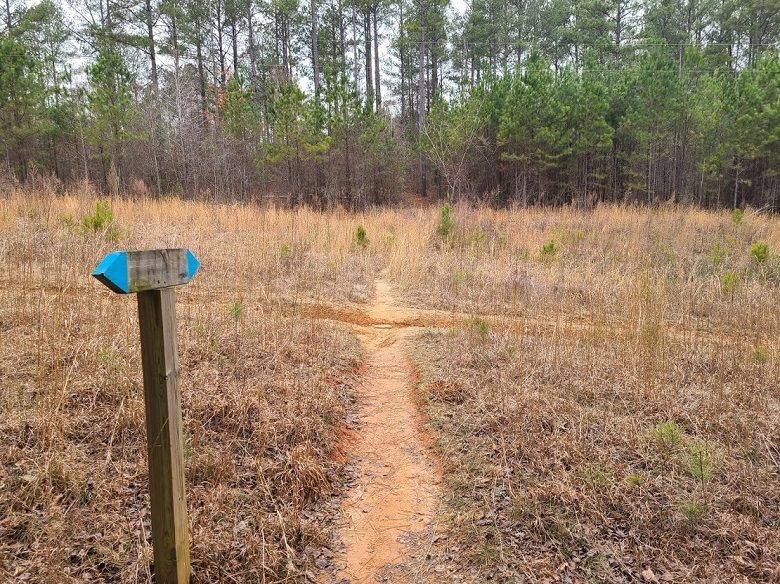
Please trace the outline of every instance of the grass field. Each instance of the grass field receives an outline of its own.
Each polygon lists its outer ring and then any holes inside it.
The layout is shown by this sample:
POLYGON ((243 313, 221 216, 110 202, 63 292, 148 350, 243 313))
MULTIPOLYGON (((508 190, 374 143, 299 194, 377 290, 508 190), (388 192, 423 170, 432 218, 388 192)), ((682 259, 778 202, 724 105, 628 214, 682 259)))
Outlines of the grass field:
POLYGON ((43 582, 148 582, 151 557, 144 422, 135 301, 109 292, 88 275, 103 255, 113 249, 188 246, 202 259, 202 272, 177 297, 194 582, 328 581, 321 550, 338 548, 339 501, 351 480, 349 443, 342 438, 362 404, 354 396, 364 372, 362 342, 342 321, 360 322, 379 277, 386 278, 402 305, 428 316, 409 338, 420 407, 442 476, 441 503, 420 573, 422 581, 763 582, 780 580, 780 310, 780 219, 751 212, 731 214, 672 207, 651 210, 609 206, 588 212, 566 209, 490 210, 457 206, 442 218, 440 207, 379 209, 362 212, 263 209, 168 200, 115 201, 103 206, 87 191, 79 197, 15 191, 0 199, 0 580, 43 582))

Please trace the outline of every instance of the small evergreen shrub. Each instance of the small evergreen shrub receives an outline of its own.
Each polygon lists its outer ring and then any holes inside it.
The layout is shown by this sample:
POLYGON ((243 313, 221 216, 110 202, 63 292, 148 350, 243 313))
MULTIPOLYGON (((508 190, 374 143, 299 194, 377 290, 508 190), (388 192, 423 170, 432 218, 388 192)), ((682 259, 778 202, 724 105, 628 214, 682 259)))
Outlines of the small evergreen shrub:
POLYGON ((761 264, 765 263, 769 256, 769 249, 768 244, 764 241, 759 241, 751 245, 749 252, 751 259, 757 263, 761 264))
POLYGON ((728 251, 727 247, 719 243, 715 243, 712 247, 710 251, 710 260, 714 268, 720 267, 725 261, 728 255, 728 251))
POLYGON ((730 270, 724 274, 720 277, 720 281, 721 291, 725 294, 727 294, 733 297, 733 296, 738 289, 740 282, 740 278, 738 274, 730 270))
POLYGON ((703 483, 710 480, 713 475, 713 469, 714 465, 711 457, 705 446, 701 445, 693 445, 688 450, 688 469, 691 477, 703 483))
POLYGON ((445 203, 440 210, 440 219, 437 228, 437 233, 444 239, 448 238, 451 234, 454 228, 454 221, 451 216, 452 209, 450 203, 445 203))
POLYGON ((114 225, 114 215, 109 201, 96 201, 94 213, 85 215, 82 219, 82 226, 85 230, 95 232, 102 231, 114 225))
POLYGON ((68 213, 62 213, 58 215, 58 222, 63 226, 67 228, 72 228, 75 224, 75 220, 72 214, 68 213))
POLYGON ((122 362, 116 352, 111 347, 100 347, 97 354, 98 360, 104 364, 106 368, 115 372, 121 371, 124 367, 122 362))
POLYGON ((626 480, 629 485, 637 487, 642 486, 645 482, 644 475, 637 473, 631 473, 626 480))
POLYGON ((595 487, 604 486, 610 483, 612 478, 610 472, 601 465, 597 463, 588 465, 578 473, 581 479, 585 482, 595 487))
POLYGON ((230 317, 234 322, 238 322, 241 318, 244 309, 242 301, 239 299, 231 301, 228 305, 228 313, 230 317))
POLYGON ((508 234, 506 230, 502 230, 499 234, 498 238, 497 239, 497 245, 502 248, 506 246, 509 242, 509 238, 508 234))
POLYGON ((704 515, 705 509, 704 505, 698 501, 687 501, 681 505, 680 510, 687 520, 694 524, 698 522, 702 517, 704 515))
POLYGON ((380 235, 380 243, 387 246, 392 245, 396 240, 396 236, 392 233, 384 233, 380 235))
POLYGON ((731 219, 734 225, 739 225, 743 222, 744 216, 744 210, 737 208, 732 211, 731 219))
POLYGON ((657 424, 650 429, 650 434, 654 441, 660 446, 665 449, 671 449, 680 444, 682 437, 682 432, 678 425, 673 421, 668 421, 657 424))
POLYGON ((119 235, 119 230, 115 225, 115 217, 109 201, 96 201, 94 213, 86 215, 82 217, 81 224, 82 229, 86 232, 101 233, 105 233, 110 240, 116 240, 119 235))
POLYGON ((361 248, 366 248, 370 242, 365 229, 363 226, 358 226, 353 236, 353 240, 356 245, 361 248))
POLYGON ((769 354, 767 348, 761 345, 757 345, 753 347, 751 357, 752 355, 752 360, 756 363, 766 363, 769 358, 769 354))
POLYGON ((550 240, 541 247, 540 252, 540 256, 543 258, 549 258, 554 257, 557 253, 559 248, 554 240, 550 240))

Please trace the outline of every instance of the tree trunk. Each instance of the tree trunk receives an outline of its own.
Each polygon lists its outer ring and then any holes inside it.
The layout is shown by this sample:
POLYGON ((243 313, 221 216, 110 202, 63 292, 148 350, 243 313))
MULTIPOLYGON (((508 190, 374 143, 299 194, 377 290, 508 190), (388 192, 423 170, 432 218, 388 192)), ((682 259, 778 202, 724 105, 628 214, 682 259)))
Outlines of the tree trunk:
POLYGON ((233 57, 233 70, 234 76, 238 74, 238 61, 239 63, 238 54, 237 27, 236 19, 236 15, 234 13, 231 18, 231 30, 233 57))
POLYGON ((257 74, 256 57, 255 53, 256 51, 254 37, 252 13, 252 1, 250 0, 246 4, 247 10, 246 19, 247 17, 248 37, 248 46, 250 65, 250 84, 253 89, 255 88, 257 74))
POLYGON ((358 44, 356 24, 356 10, 353 6, 352 13, 352 35, 353 57, 353 65, 354 73, 353 73, 355 85, 355 90, 359 92, 359 67, 358 52, 357 48, 358 44))
POLYGON ((404 1, 400 0, 398 3, 399 11, 399 31, 398 35, 399 43, 400 94, 401 104, 401 119, 404 124, 407 124, 406 109, 406 64, 405 60, 406 50, 404 35, 404 15, 403 11, 404 1))
POLYGON ((438 44, 438 39, 434 34, 430 49, 431 75, 430 98, 435 97, 438 87, 438 52, 437 48, 438 44))
POLYGON ((205 119, 207 111, 206 94, 206 84, 205 73, 203 64, 202 43, 199 39, 196 43, 196 51, 197 65, 199 80, 199 90, 201 101, 201 113, 205 119))
MULTIPOLYGON (((350 132, 349 121, 347 118, 347 108, 346 103, 338 104, 338 101, 335 107, 341 116, 345 127, 344 150, 344 166, 345 194, 347 198, 351 197, 351 160, 350 143, 351 137, 350 132)), ((344 64, 344 69, 346 69, 346 48, 344 19, 341 17, 342 13, 342 7, 341 0, 338 0, 339 32, 344 64)), ((356 35, 356 23, 355 10, 353 6, 352 17, 353 41, 355 87, 357 90, 358 84, 357 38, 356 35)), ((343 71, 344 76, 346 77, 346 71, 343 71)))
POLYGON ((220 85, 224 88, 226 80, 226 75, 225 54, 223 42, 223 32, 222 9, 222 0, 217 0, 216 6, 217 8, 216 16, 217 36, 217 46, 220 71, 219 75, 220 85))
MULTIPOLYGON (((418 50, 418 64, 419 68, 418 85, 418 134, 421 138, 425 128, 426 118, 426 94, 425 71, 425 9, 424 0, 417 0, 418 4, 420 28, 420 34, 418 50)), ((426 169, 425 156, 422 148, 420 148, 419 157, 419 190, 422 197, 426 197, 426 169)))
POLYGON ((380 63, 378 43, 378 25, 377 20, 379 4, 375 1, 372 8, 373 14, 373 38, 374 60, 375 89, 376 107, 377 112, 381 107, 381 90, 380 67, 380 63))
POLYGON ((174 77, 176 85, 177 97, 177 112, 180 118, 181 116, 181 110, 179 84, 180 78, 180 58, 178 32, 177 11, 175 7, 171 19, 171 32, 173 48, 174 64, 174 77))
POLYGON ((280 49, 279 38, 280 38, 279 27, 279 17, 278 12, 274 12, 274 49, 275 65, 281 65, 280 49))
POLYGON ((373 112, 374 88, 372 69, 372 51, 371 18, 371 8, 367 4, 364 15, 364 26, 365 68, 366 96, 366 104, 373 112))
POLYGON ((79 132, 81 151, 82 160, 84 172, 84 176, 83 177, 86 182, 90 180, 86 142, 84 132, 83 123, 80 115, 79 117, 79 132))
POLYGON ((147 37, 149 45, 150 67, 150 77, 152 84, 155 98, 159 98, 159 90, 158 73, 156 63, 155 38, 154 37, 153 20, 151 0, 145 0, 144 9, 147 32, 147 37))
POLYGON ((317 4, 316 0, 310 0, 311 22, 311 30, 313 77, 315 96, 318 100, 320 91, 320 76, 319 53, 318 30, 318 25, 317 4))
POLYGON ((282 43, 282 57, 286 80, 291 79, 292 68, 290 56, 290 48, 289 43, 290 39, 289 34, 289 24, 287 16, 283 16, 281 21, 282 43))

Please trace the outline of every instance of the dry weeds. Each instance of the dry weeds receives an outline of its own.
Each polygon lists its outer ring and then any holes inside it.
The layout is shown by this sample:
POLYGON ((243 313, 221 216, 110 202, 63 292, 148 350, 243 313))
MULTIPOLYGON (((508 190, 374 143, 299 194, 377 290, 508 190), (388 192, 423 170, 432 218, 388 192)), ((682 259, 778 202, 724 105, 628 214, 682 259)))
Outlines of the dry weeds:
MULTIPOLYGON (((151 556, 136 311, 133 299, 114 296, 86 275, 109 249, 187 245, 203 260, 203 272, 179 294, 180 347, 195 581, 275 581, 304 579, 318 548, 334 545, 329 523, 332 493, 340 494, 344 458, 337 446, 360 361, 360 347, 346 328, 328 321, 371 322, 359 306, 373 295, 374 277, 382 266, 407 304, 473 314, 450 332, 424 332, 415 351, 424 406, 435 430, 447 482, 446 537, 436 540, 430 561, 446 579, 520 581, 765 581, 779 577, 780 465, 778 361, 780 322, 780 220, 748 212, 739 223, 728 214, 677 208, 647 210, 605 206, 589 213, 569 209, 500 211, 456 207, 452 235, 437 235, 437 209, 384 209, 360 213, 271 210, 166 200, 114 201, 115 226, 86 232, 79 224, 96 206, 88 189, 80 198, 15 192, 0 200, 0 453, 0 580, 147 582, 151 556), (356 226, 366 227, 368 246, 355 243, 356 226), (749 249, 761 240, 769 245, 767 259, 749 249)), ((420 311, 406 326, 448 326, 461 315, 420 311)))
POLYGON ((202 273, 179 293, 179 335, 194 579, 198 582, 278 581, 301 578, 312 566, 312 550, 333 544, 326 505, 332 492, 338 493, 342 468, 334 454, 361 355, 355 338, 342 328, 297 317, 291 307, 298 298, 363 298, 370 293, 372 255, 350 248, 348 219, 338 223, 301 211, 289 214, 171 202, 114 202, 117 234, 107 229, 85 232, 80 226, 81 217, 92 212, 94 201, 69 198, 44 200, 17 196, 0 202, 0 377, 3 381, 0 397, 0 580, 46 582, 107 581, 148 582, 150 551, 145 435, 135 299, 114 295, 87 276, 96 262, 111 248, 189 245, 203 261, 202 273))
POLYGON ((692 329, 733 331, 771 337, 780 332, 780 313, 776 308, 780 299, 780 220, 748 211, 738 225, 728 212, 716 213, 683 208, 641 209, 605 206, 590 212, 570 210, 529 209, 512 212, 457 207, 454 212, 455 229, 447 239, 436 235, 437 217, 433 211, 420 211, 414 219, 416 226, 398 231, 396 253, 388 254, 390 273, 410 304, 484 314, 513 315, 551 319, 581 319, 604 324, 622 321, 634 326, 678 324, 692 329), (751 244, 764 241, 772 252, 764 263, 750 257, 751 244), (551 240, 555 244, 552 252, 542 251, 551 240))
POLYGON ((452 526, 451 538, 440 540, 438 561, 451 557, 451 570, 479 581, 490 576, 502 581, 639 581, 716 582, 767 581, 777 577, 780 558, 780 465, 780 390, 776 343, 760 352, 744 341, 690 341, 653 337, 640 332, 611 340, 583 332, 578 338, 487 329, 470 323, 455 331, 422 334, 416 354, 422 373, 421 387, 447 473, 449 493, 447 523, 452 526))
POLYGON ((779 221, 750 212, 738 223, 731 216, 677 208, 646 210, 605 207, 592 212, 530 210, 511 213, 456 208, 454 232, 447 238, 433 236, 405 261, 390 264, 410 302, 473 312, 458 329, 421 334, 415 356, 421 372, 420 389, 446 471, 448 495, 444 524, 450 527, 449 535, 438 540, 430 560, 451 579, 545 582, 626 581, 726 582, 775 581, 780 578, 780 386, 778 379, 779 221), (763 260, 750 250, 753 243, 765 241, 772 252, 763 260))

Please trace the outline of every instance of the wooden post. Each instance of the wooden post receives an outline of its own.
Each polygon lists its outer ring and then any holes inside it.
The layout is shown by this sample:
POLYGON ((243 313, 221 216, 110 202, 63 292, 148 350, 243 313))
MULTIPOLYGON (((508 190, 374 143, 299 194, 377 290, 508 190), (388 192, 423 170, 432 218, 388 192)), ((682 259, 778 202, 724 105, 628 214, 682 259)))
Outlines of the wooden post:
POLYGON ((156 581, 161 584, 185 584, 189 583, 190 567, 188 536, 188 524, 185 485, 182 422, 179 385, 179 369, 176 338, 175 292, 172 287, 163 289, 144 291, 137 294, 140 330, 149 464, 149 486, 151 506, 152 532, 156 581))
POLYGON ((155 579, 158 584, 188 584, 190 577, 190 565, 184 465, 182 418, 179 385, 179 369, 176 338, 175 287, 190 282, 200 264, 188 249, 168 249, 143 251, 118 251, 109 253, 93 272, 93 276, 115 292, 125 294, 137 292, 141 345, 149 465, 149 482, 155 579))

